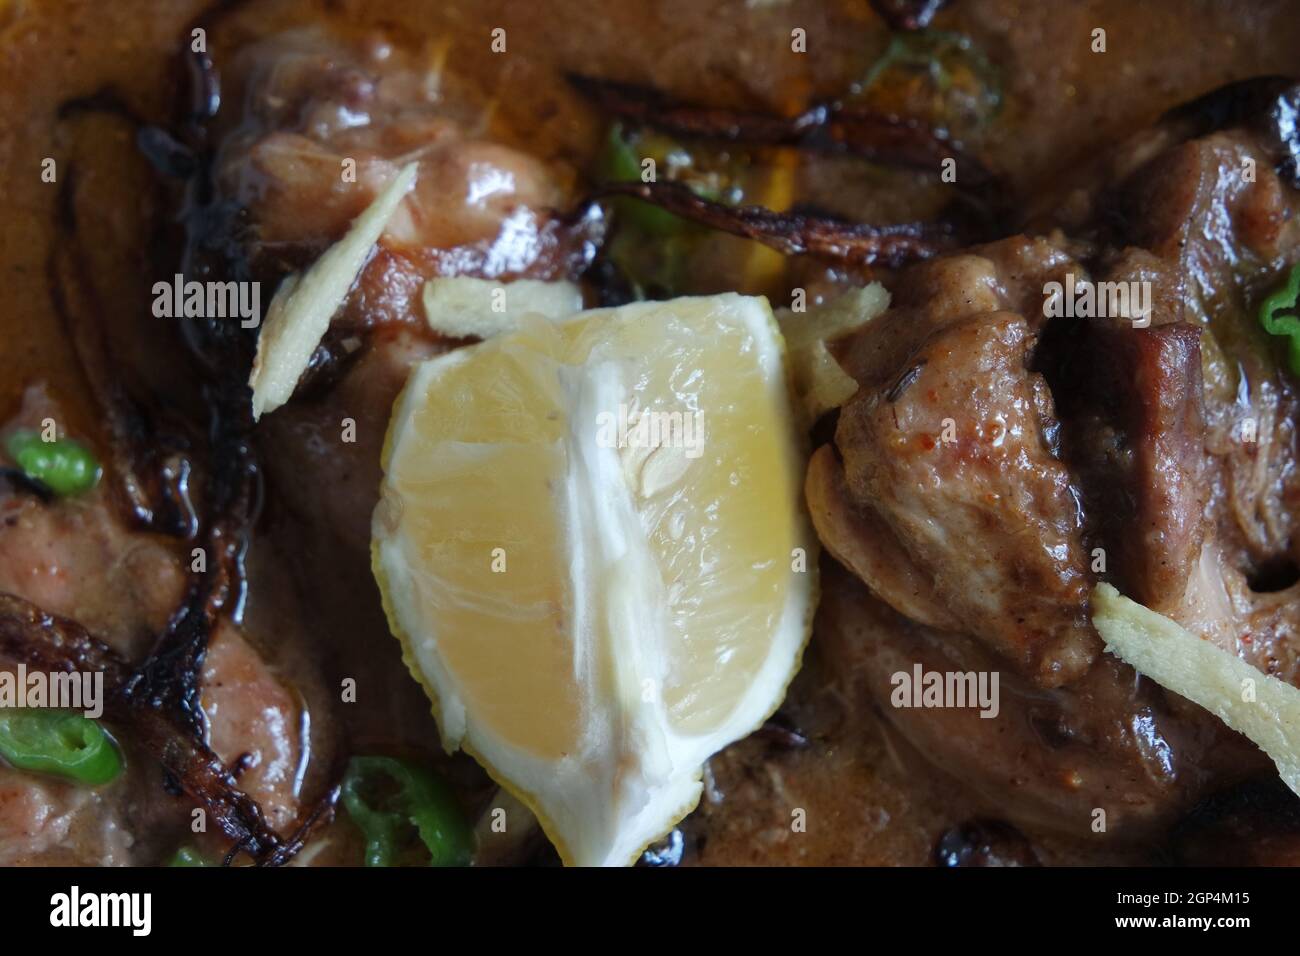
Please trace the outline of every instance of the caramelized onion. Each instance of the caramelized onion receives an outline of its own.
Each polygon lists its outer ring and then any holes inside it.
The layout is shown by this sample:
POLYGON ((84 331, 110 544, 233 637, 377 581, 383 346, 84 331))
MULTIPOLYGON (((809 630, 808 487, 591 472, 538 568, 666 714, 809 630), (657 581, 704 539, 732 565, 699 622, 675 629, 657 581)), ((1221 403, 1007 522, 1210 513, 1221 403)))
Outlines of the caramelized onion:
POLYGON ((234 774, 188 726, 179 725, 164 705, 165 698, 152 697, 140 689, 153 686, 118 653, 74 621, 48 613, 16 596, 0 593, 0 655, 48 672, 103 672, 105 680, 107 718, 132 730, 132 738, 160 760, 167 773, 184 792, 200 802, 234 844, 226 859, 227 864, 241 851, 249 854, 258 865, 280 865, 287 863, 319 825, 330 818, 339 791, 335 786, 306 813, 290 838, 284 839, 270 827, 257 801, 238 788, 234 774))
POLYGON ((836 102, 817 104, 791 118, 761 113, 681 104, 660 92, 632 84, 571 74, 568 80, 600 110, 623 120, 655 128, 677 136, 718 140, 752 146, 789 146, 821 152, 845 152, 885 164, 941 172, 943 160, 954 159, 961 168, 961 182, 972 187, 985 184, 992 178, 986 168, 967 153, 943 131, 934 129, 915 119, 876 112, 859 105, 836 102))
POLYGON ((929 258, 952 245, 951 228, 941 224, 917 223, 877 226, 791 212, 778 212, 759 206, 730 206, 704 199, 682 184, 673 182, 608 184, 599 190, 598 196, 628 195, 651 203, 677 215, 713 228, 757 241, 788 255, 804 254, 854 265, 884 265, 895 267, 910 261, 929 258))

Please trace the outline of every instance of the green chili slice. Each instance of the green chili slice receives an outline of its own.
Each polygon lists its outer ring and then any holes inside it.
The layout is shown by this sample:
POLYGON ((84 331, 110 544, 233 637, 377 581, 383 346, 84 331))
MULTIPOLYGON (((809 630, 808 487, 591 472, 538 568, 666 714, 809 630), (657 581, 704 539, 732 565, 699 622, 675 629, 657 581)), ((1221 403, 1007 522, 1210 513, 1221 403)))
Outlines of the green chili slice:
POLYGON ((1292 374, 1300 378, 1300 315, 1283 313, 1297 311, 1297 301, 1300 297, 1300 262, 1292 266, 1285 284, 1266 298, 1259 309, 1259 321, 1268 334, 1288 338, 1288 365, 1292 374))
POLYGON ((178 849, 166 866, 171 867, 195 867, 199 868, 208 867, 213 865, 196 850, 188 846, 184 846, 178 849))
POLYGON ((448 788, 431 771, 409 761, 379 756, 358 756, 351 759, 342 783, 341 797, 347 811, 366 839, 365 866, 384 867, 415 863, 424 854, 418 852, 417 840, 427 851, 429 866, 466 866, 472 861, 473 835, 448 788))
POLYGON ((27 476, 44 484, 59 496, 70 496, 90 490, 99 481, 101 469, 91 452, 79 443, 71 439, 43 440, 38 433, 28 430, 18 430, 9 435, 5 444, 7 453, 27 476))
MULTIPOLYGON (((598 176, 607 182, 627 182, 640 181, 642 177, 642 158, 626 135, 621 124, 616 123, 611 126, 599 164, 598 176)), ((677 216, 643 201, 629 197, 617 197, 612 203, 618 215, 641 232, 656 236, 671 236, 680 233, 687 224, 677 216)))
POLYGON ((122 758, 111 738, 98 723, 74 712, 32 708, 0 710, 0 757, 17 769, 48 774, 90 785, 105 784, 116 778, 123 769, 122 758))
MULTIPOLYGON (((654 205, 632 197, 620 196, 608 200, 618 225, 604 252, 618 269, 637 299, 670 297, 681 293, 693 257, 710 235, 710 231, 654 205)), ((736 206, 745 198, 743 179, 750 160, 747 155, 704 148, 689 149, 670 136, 648 129, 626 129, 622 123, 612 123, 596 171, 597 179, 607 182, 641 182, 643 161, 654 160, 656 179, 681 183, 705 199, 736 206)))

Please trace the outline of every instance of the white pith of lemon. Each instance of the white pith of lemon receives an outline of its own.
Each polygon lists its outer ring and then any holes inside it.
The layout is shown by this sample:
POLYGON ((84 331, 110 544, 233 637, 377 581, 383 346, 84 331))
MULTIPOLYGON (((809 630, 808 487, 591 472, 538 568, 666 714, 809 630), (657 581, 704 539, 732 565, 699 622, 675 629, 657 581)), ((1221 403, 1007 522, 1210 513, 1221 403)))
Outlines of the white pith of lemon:
POLYGON ((445 748, 463 747, 535 812, 567 864, 625 865, 693 808, 701 792, 700 767, 711 754, 754 729, 780 704, 806 642, 816 590, 816 546, 800 502, 804 452, 790 409, 780 336, 766 300, 724 295, 583 312, 559 324, 528 316, 517 330, 417 366, 394 409, 383 460, 385 478, 374 522, 373 561, 391 626, 403 642, 408 665, 432 696, 445 748))

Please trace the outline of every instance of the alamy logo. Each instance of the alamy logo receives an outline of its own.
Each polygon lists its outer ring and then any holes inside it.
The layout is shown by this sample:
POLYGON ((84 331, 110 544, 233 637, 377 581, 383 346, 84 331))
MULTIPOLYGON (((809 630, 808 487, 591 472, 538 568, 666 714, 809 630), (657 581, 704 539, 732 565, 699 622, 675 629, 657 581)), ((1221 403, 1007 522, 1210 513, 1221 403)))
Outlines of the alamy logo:
POLYGON ((260 283, 256 281, 185 281, 183 274, 174 274, 172 282, 160 281, 153 285, 154 302, 152 309, 154 316, 161 318, 238 318, 242 328, 256 328, 260 322, 260 283))
POLYGON ((35 708, 49 708, 80 711, 89 719, 96 719, 102 716, 104 675, 102 671, 88 672, 66 672, 48 673, 40 671, 28 671, 25 664, 19 663, 15 671, 0 671, 0 709, 35 708))
POLYGON ((130 927, 135 937, 148 936, 151 931, 151 893, 82 893, 77 885, 73 885, 68 893, 56 893, 51 898, 50 925, 61 928, 90 927, 130 927))
POLYGON ((891 683, 894 687, 890 697, 891 704, 897 708, 980 708, 980 718, 993 719, 1000 713, 999 694, 999 672, 956 672, 924 671, 920 663, 915 663, 911 672, 901 671, 891 675, 891 683))
POLYGON ((1072 317, 1089 318, 1128 318, 1134 327, 1145 328, 1151 324, 1152 294, 1150 281, 1106 281, 1095 283, 1088 279, 1076 280, 1073 273, 1066 273, 1064 284, 1054 281, 1045 283, 1043 289, 1044 298, 1043 315, 1049 318, 1072 317))
POLYGON ((598 447, 642 449, 671 448, 683 449, 686 459, 696 459, 702 454, 704 437, 703 413, 698 410, 694 412, 643 410, 631 408, 626 404, 620 404, 617 414, 603 411, 596 416, 598 447))

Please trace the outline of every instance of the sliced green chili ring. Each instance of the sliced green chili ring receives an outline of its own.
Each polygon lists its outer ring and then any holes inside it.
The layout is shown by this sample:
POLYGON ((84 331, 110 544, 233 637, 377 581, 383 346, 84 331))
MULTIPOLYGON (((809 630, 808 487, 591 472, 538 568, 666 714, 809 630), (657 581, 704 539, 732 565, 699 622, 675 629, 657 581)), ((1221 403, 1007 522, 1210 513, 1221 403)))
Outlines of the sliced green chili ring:
POLYGON ((409 761, 379 756, 360 756, 351 758, 342 783, 341 798, 347 811, 366 839, 364 865, 375 867, 395 866, 411 860, 412 831, 428 852, 428 866, 464 866, 471 863, 474 845, 473 834, 447 786, 427 769, 409 761))
MULTIPOLYGON (((709 230, 656 206, 631 197, 621 196, 609 200, 619 226, 606 247, 606 257, 618 268, 637 299, 671 297, 680 293, 693 253, 711 236, 709 230)), ((621 123, 612 123, 596 174, 604 182, 641 182, 644 158, 655 161, 657 177, 681 183, 703 198, 732 205, 742 202, 745 194, 742 179, 746 161, 722 152, 706 151, 706 157, 712 165, 699 163, 700 157, 669 136, 653 130, 628 131, 621 123)))
POLYGON ((5 443, 6 451, 26 476, 40 482, 60 496, 75 495, 92 489, 100 478, 101 468, 91 452, 78 442, 70 439, 43 440, 38 433, 28 430, 18 430, 9 435, 5 443))
MULTIPOLYGON (((640 181, 642 177, 642 158, 625 135, 621 124, 616 123, 611 126, 599 164, 598 176, 606 182, 625 182, 640 181)), ((678 217, 646 202, 628 197, 618 197, 612 203, 618 215, 641 232, 657 236, 671 236, 680 233, 688 223, 678 217)))
POLYGON ((195 867, 200 868, 214 866, 194 848, 187 846, 183 846, 178 849, 166 866, 171 867, 195 867))
POLYGON ((1290 372, 1300 378, 1300 316, 1293 314, 1281 314, 1290 311, 1297 311, 1297 301, 1300 297, 1300 262, 1292 266, 1285 284, 1266 298, 1260 307, 1259 314, 1260 324, 1270 335, 1288 337, 1288 363, 1290 372))
POLYGON ((98 723, 74 712, 34 708, 0 710, 0 757, 17 769, 52 775, 90 785, 102 785, 115 779, 123 769, 122 758, 112 739, 98 723))

